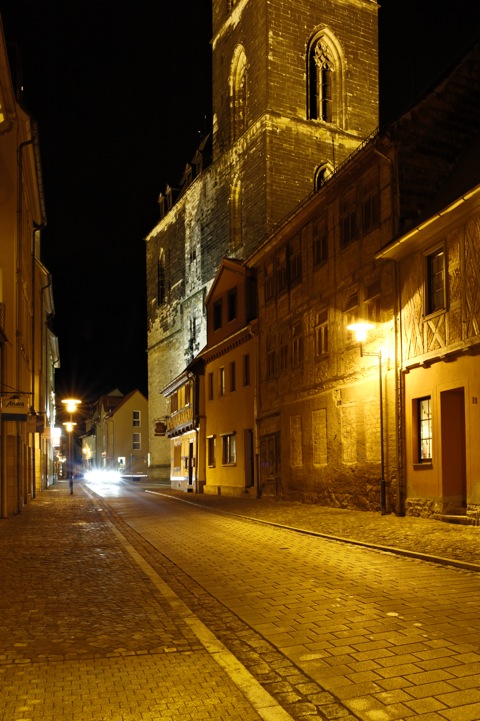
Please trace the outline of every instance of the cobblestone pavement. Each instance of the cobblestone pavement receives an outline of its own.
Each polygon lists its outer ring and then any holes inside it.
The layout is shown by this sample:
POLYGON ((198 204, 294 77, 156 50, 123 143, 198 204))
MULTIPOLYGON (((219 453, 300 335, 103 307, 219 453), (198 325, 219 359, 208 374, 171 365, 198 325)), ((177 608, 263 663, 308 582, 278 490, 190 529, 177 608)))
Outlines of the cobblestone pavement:
POLYGON ((248 496, 234 497, 200 494, 188 494, 153 485, 143 487, 214 510, 245 516, 253 519, 378 548, 382 548, 415 557, 427 557, 434 562, 445 563, 480 570, 480 526, 460 525, 434 520, 412 517, 398 517, 393 514, 382 515, 375 513, 331 508, 322 506, 285 501, 273 498, 254 499, 248 496))
MULTIPOLYGON (((65 484, 58 484, 38 496, 21 515, 0 521, 0 587, 0 721, 116 721, 226 719, 249 721, 295 721, 338 718, 348 721, 360 719, 339 701, 335 691, 318 685, 282 652, 201 587, 124 522, 107 501, 98 504, 79 483, 71 497, 65 484)), ((210 511, 243 516, 259 521, 394 551, 479 571, 479 527, 453 526, 434 521, 339 510, 268 499, 235 498, 186 494, 147 484, 143 489, 171 496, 182 503, 197 504, 210 511)), ((424 721, 441 718, 479 721, 480 707, 478 716, 418 715, 424 721)), ((419 708, 428 709, 428 699, 419 699, 419 708)), ((379 717, 380 721, 403 716, 379 717)))
POLYGON ((58 484, 41 493, 17 516, 0 520, 0 721, 184 721, 213 718, 247 721, 273 718, 278 705, 265 693, 252 702, 255 685, 249 676, 230 669, 231 659, 219 645, 214 651, 206 646, 215 642, 150 570, 128 552, 128 544, 120 543, 115 531, 98 505, 80 487, 70 496, 67 484, 58 484), (242 685, 253 688, 248 694, 240 690, 242 685))

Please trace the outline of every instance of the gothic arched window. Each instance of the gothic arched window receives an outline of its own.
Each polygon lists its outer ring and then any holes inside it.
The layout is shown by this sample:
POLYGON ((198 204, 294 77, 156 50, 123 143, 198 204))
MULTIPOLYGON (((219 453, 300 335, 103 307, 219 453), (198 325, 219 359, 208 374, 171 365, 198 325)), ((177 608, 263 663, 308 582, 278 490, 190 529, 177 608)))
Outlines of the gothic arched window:
POLYGON ((314 176, 314 189, 319 190, 333 173, 334 171, 332 164, 328 162, 317 167, 314 176))
POLYGON ((237 140, 243 133, 246 129, 246 112, 247 90, 247 66, 245 53, 242 47, 238 47, 234 56, 231 73, 231 102, 232 124, 232 139, 237 140))
POLYGON ((165 256, 164 251, 165 250, 161 249, 159 254, 157 270, 157 303, 159 306, 164 304, 166 300, 166 279, 165 256))
POLYGON ((230 196, 230 237, 231 249, 234 250, 242 244, 242 203, 241 182, 238 177, 234 179, 231 187, 230 196))
POLYGON ((325 29, 315 35, 310 42, 308 50, 308 118, 343 126, 343 102, 342 91, 343 77, 341 55, 338 45, 333 35, 325 29))

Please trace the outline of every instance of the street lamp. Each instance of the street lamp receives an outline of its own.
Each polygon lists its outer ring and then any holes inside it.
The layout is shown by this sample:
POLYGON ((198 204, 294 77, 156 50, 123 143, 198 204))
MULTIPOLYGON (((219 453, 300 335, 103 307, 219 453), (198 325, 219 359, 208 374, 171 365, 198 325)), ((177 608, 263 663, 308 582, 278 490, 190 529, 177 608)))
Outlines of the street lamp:
POLYGON ((363 350, 363 342, 366 341, 368 331, 374 328, 373 324, 366 322, 357 322, 347 326, 347 329, 355 334, 355 338, 360 345, 360 349, 361 357, 375 357, 378 359, 379 379, 379 419, 380 441, 381 463, 380 495, 381 509, 381 514, 385 516, 386 510, 386 494, 385 471, 384 440, 383 415, 383 393, 382 370, 382 353, 380 348, 377 352, 368 352, 363 350))
POLYGON ((70 420, 63 423, 68 435, 68 458, 69 476, 70 494, 73 495, 73 450, 72 435, 74 428, 77 424, 73 420, 73 414, 77 411, 77 406, 81 404, 80 400, 72 398, 62 400, 62 403, 66 406, 66 410, 70 415, 70 420))

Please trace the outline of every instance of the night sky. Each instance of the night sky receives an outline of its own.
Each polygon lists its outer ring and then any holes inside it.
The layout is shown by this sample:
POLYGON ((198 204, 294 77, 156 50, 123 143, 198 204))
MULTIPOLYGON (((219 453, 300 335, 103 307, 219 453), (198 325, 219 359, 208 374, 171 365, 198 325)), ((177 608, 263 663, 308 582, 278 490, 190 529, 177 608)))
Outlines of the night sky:
MULTIPOLYGON (((145 257, 145 237, 159 219, 157 199, 167 183, 176 186, 211 120, 211 0, 136 0, 135 4, 109 0, 0 0, 0 9, 13 72, 20 62, 24 89, 23 104, 38 123, 48 227, 42 233, 42 260, 53 276, 55 311, 52 327, 59 338, 61 369, 56 373, 57 397, 72 395, 89 402, 117 387, 125 394, 136 388, 147 393, 145 257)), ((391 121, 406 109, 480 37, 480 0, 384 0, 379 13, 380 50, 381 122, 391 121)))

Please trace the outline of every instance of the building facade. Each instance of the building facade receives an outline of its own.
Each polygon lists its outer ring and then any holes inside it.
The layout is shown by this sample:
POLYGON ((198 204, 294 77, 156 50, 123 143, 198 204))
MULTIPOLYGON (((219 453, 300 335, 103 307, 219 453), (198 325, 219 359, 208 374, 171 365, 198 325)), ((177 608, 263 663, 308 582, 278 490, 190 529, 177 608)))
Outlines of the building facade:
POLYGON ((258 445, 256 429, 256 386, 258 357, 257 348, 258 340, 256 286, 254 272, 239 261, 224 258, 206 300, 207 326, 207 344, 199 357, 204 361, 205 427, 206 482, 204 493, 231 495, 246 493, 258 495, 256 460, 258 456, 258 445))
POLYGON ((116 388, 110 393, 101 397, 96 403, 91 418, 86 421, 86 432, 82 439, 82 462, 85 470, 115 470, 125 477, 147 476, 148 464, 148 401, 140 391, 134 390, 125 396, 116 388))
MULTIPOLYGON (((399 406, 402 415, 404 434, 403 452, 400 462, 405 481, 405 504, 407 513, 428 517, 450 517, 478 522, 480 511, 480 450, 477 440, 480 419, 478 401, 480 390, 480 300, 478 296, 480 244, 480 173, 476 172, 476 186, 468 187, 449 204, 382 251, 380 258, 393 258, 398 269, 398 304, 400 312, 397 336, 397 346, 401 375, 399 406)), ((468 160, 478 164, 478 151, 472 151, 468 160)), ((461 190, 456 180, 455 193, 461 190)))
POLYGON ((472 193, 479 179, 476 149, 480 132, 479 49, 477 45, 421 101, 390 126, 373 136, 324 183, 314 196, 305 200, 246 262, 255 268, 258 276, 260 370, 257 418, 260 447, 260 489, 262 493, 338 506, 402 513, 477 513, 478 493, 473 436, 477 370, 476 274, 478 249, 477 199, 472 193), (353 331, 360 323, 371 332, 360 342, 353 331))
POLYGON ((0 22, 0 158, 3 182, 0 197, 0 496, 0 517, 21 512, 22 507, 41 490, 54 481, 55 472, 55 442, 53 430, 55 425, 55 396, 54 369, 59 365, 58 342, 51 329, 50 320, 54 312, 51 276, 41 261, 41 233, 46 221, 37 127, 21 106, 20 89, 13 87, 3 31, 0 22))
POLYGON ((166 435, 170 442, 170 484, 173 489, 189 492, 202 492, 205 485, 205 423, 203 369, 203 361, 196 359, 176 378, 171 381, 162 391, 167 401, 167 412, 166 435))
POLYGON ((377 0, 362 0, 346 3, 340 0, 299 0, 294 7, 285 0, 244 0, 234 3, 223 0, 212 0, 212 54, 213 124, 211 136, 212 162, 207 166, 207 139, 202 143, 185 173, 179 198, 168 188, 161 200, 162 218, 147 236, 148 352, 152 474, 168 475, 170 454, 168 439, 162 433, 166 415, 166 401, 160 390, 176 377, 206 343, 205 300, 223 257, 246 259, 298 203, 319 186, 378 126, 378 73, 377 0))

